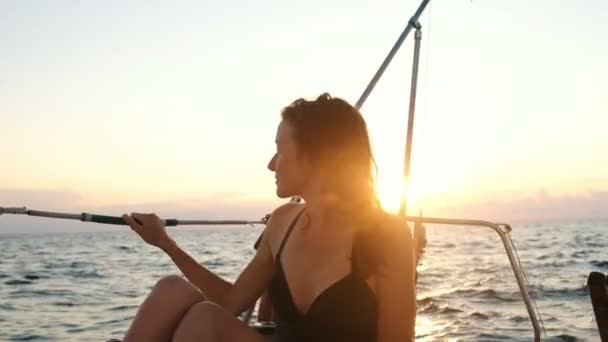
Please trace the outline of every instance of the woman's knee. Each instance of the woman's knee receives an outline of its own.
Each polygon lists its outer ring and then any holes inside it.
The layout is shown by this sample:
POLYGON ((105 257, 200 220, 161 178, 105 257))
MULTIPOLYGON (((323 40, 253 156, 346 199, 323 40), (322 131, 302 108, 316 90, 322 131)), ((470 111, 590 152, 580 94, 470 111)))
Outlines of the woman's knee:
POLYGON ((169 289, 173 289, 185 286, 187 282, 186 280, 181 277, 177 275, 169 275, 163 277, 159 279, 155 285, 155 288, 169 289))
POLYGON ((181 277, 176 275, 170 275, 162 278, 157 282, 153 289, 153 293, 157 293, 170 294, 174 298, 177 296, 186 297, 196 302, 204 300, 203 296, 199 289, 189 282, 181 277))

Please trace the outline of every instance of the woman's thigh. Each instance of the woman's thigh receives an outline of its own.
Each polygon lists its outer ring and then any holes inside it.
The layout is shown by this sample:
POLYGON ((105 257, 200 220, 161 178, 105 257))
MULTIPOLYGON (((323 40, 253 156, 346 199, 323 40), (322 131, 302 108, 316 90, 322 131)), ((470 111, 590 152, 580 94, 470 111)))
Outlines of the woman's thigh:
POLYGON ((197 341, 201 340, 210 341, 259 342, 267 342, 267 339, 261 334, 215 303, 209 302, 201 302, 193 305, 184 317, 175 333, 173 341, 178 342, 197 341))

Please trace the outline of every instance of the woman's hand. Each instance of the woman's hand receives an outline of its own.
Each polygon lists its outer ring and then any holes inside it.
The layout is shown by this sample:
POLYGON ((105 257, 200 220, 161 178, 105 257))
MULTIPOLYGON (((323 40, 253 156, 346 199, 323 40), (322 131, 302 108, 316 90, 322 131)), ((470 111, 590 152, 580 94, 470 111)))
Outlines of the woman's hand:
POLYGON ((164 224, 157 215, 153 214, 131 213, 131 215, 123 214, 122 217, 125 222, 146 242, 151 245, 164 249, 174 242, 167 234, 164 224))

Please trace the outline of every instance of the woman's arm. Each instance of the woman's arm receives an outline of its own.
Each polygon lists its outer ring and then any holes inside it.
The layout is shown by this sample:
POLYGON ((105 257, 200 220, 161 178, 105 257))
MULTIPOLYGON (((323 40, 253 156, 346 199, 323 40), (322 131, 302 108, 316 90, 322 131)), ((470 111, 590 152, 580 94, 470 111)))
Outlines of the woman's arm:
POLYGON ((174 240, 169 237, 161 220, 155 214, 139 214, 123 215, 123 218, 144 241, 160 248, 167 253, 190 282, 200 289, 206 299, 215 302, 235 314, 239 314, 253 304, 266 288, 273 271, 273 257, 268 241, 268 236, 274 235, 273 231, 284 222, 286 214, 292 212, 293 204, 286 204, 276 209, 268 220, 263 239, 254 257, 242 272, 233 284, 223 279, 200 264, 179 246, 174 240))
POLYGON ((226 295, 231 288, 232 284, 217 275, 205 267, 200 264, 178 245, 175 241, 171 242, 161 248, 173 261, 189 281, 197 287, 202 292, 205 299, 213 302, 220 303, 221 299, 226 295))
POLYGON ((414 276, 415 265, 414 250, 410 231, 404 220, 395 218, 388 221, 381 234, 385 235, 383 239, 386 253, 385 258, 378 271, 376 281, 376 294, 378 301, 378 342, 414 341, 415 335, 416 305, 416 292, 414 276))
POLYGON ((186 252, 168 235, 163 223, 157 215, 151 214, 132 213, 130 216, 125 214, 123 218, 138 235, 146 242, 161 249, 170 256, 176 265, 182 272, 190 282, 200 289, 206 299, 212 301, 216 301, 221 298, 223 298, 232 285, 201 265, 186 252))
POLYGON ((223 307, 228 311, 238 315, 253 305, 265 289, 272 275, 273 267, 273 260, 271 252, 264 237, 254 257, 242 272, 233 284, 226 281, 200 264, 174 243, 171 247, 163 249, 171 258, 189 280, 200 289, 206 299, 215 303, 223 307))
POLYGON ((277 208, 271 215, 268 222, 255 256, 235 281, 222 304, 226 309, 235 314, 239 314, 248 308, 254 305, 267 288, 274 271, 274 259, 270 241, 275 241, 287 222, 292 221, 299 211, 301 204, 287 203, 277 208))

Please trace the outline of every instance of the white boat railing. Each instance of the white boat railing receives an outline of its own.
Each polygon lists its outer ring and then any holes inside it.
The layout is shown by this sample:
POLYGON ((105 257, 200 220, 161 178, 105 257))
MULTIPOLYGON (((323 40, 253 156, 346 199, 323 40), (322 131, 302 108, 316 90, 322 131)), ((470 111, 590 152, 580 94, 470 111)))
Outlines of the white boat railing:
POLYGON ((534 331, 534 342, 540 341, 541 330, 540 315, 528 291, 528 286, 524 271, 516 251, 512 240, 510 236, 512 229, 509 224, 501 223, 497 223, 481 220, 459 219, 420 217, 405 216, 405 219, 416 224, 432 224, 458 226, 466 226, 485 227, 493 230, 499 235, 506 253, 513 272, 522 298, 534 331))
MULTIPOLYGON (((528 291, 528 286, 524 271, 510 236, 512 229, 510 225, 503 223, 498 223, 482 220, 459 219, 420 217, 405 216, 406 221, 416 224, 429 224, 475 227, 485 227, 491 229, 497 233, 501 240, 509 261, 512 270, 534 331, 534 342, 540 342, 541 332, 540 315, 528 291)), ((244 313, 242 318, 245 322, 249 323, 253 315, 253 308, 244 313)))

